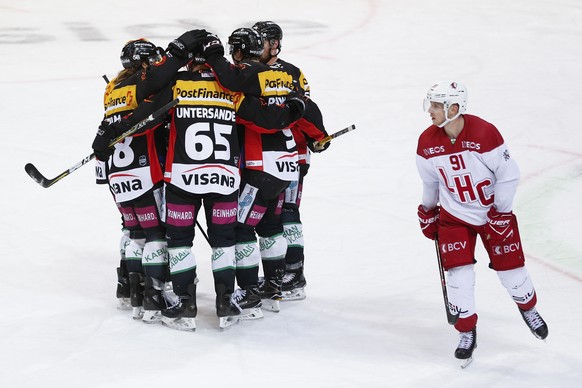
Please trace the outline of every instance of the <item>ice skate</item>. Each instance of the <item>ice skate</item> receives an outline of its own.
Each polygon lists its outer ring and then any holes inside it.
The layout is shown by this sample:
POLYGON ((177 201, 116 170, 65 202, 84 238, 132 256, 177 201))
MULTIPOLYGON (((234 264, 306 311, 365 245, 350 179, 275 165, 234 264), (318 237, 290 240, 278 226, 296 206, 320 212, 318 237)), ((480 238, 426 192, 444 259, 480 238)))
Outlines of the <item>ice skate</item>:
POLYGON ((118 304, 117 309, 122 310, 130 310, 132 309, 130 297, 130 290, 128 274, 120 267, 117 267, 117 283, 116 296, 118 300, 118 304))
POLYGON ((520 313, 522 317, 534 336, 537 338, 545 341, 545 340, 548 335, 548 326, 537 311, 535 307, 534 307, 526 311, 519 309, 520 313))
POLYGON ((135 320, 141 320, 143 316, 144 312, 143 307, 143 275, 140 273, 134 272, 129 273, 130 296, 130 300, 132 308, 132 318, 135 320))
POLYGON ((196 285, 191 283, 188 287, 188 294, 179 297, 179 302, 176 304, 161 310, 162 318, 162 324, 167 327, 178 330, 185 331, 195 331, 196 327, 195 318, 197 314, 196 295, 196 285))
POLYGON ((454 354, 457 359, 461 360, 461 368, 465 368, 473 361, 472 356, 474 350, 477 346, 476 337, 476 327, 472 331, 468 332, 463 332, 459 333, 460 341, 458 346, 454 354))
POLYGON ((259 294, 262 301, 262 308, 266 310, 279 313, 280 309, 280 304, 279 302, 282 298, 281 282, 277 279, 273 278, 274 279, 264 279, 259 285, 259 294))
POLYGON ((217 296, 216 299, 216 309, 217 315, 219 319, 219 329, 222 331, 227 329, 239 322, 239 316, 241 311, 238 307, 233 304, 232 299, 232 295, 226 291, 226 287, 219 283, 216 287, 217 296))
POLYGON ((263 318, 263 313, 261 309, 262 303, 259 293, 258 288, 250 286, 245 289, 238 289, 232 294, 231 299, 232 304, 240 310, 239 320, 251 320, 263 318))
POLYGON ((144 281, 144 294, 143 305, 144 313, 142 319, 143 322, 148 324, 161 322, 162 320, 161 308, 165 305, 163 297, 163 284, 160 280, 150 277, 146 277, 144 281))
POLYGON ((282 301, 302 300, 306 298, 306 294, 304 288, 306 285, 306 281, 302 271, 300 272, 286 272, 283 278, 282 287, 282 301))

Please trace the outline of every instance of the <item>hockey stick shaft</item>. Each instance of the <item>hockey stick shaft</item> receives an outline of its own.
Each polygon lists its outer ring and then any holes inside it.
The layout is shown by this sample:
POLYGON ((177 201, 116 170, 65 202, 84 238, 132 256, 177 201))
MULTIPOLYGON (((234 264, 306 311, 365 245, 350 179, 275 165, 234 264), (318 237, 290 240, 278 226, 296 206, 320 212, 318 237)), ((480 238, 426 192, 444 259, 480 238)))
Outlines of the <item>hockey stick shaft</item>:
POLYGON ((446 287, 446 283, 442 261, 440 250, 440 246, 438 236, 435 240, 436 253, 438 264, 442 290, 445 307, 446 314, 447 316, 447 320, 450 325, 455 325, 460 315, 451 313, 449 306, 448 293, 446 287))
MULTIPOLYGON (((40 185, 45 188, 47 188, 53 185, 65 177, 69 175, 90 161, 96 156, 92 153, 59 175, 52 179, 48 179, 42 175, 36 167, 31 163, 27 163, 25 166, 25 170, 30 177, 40 185)), ((175 99, 152 113, 147 117, 139 122, 127 131, 113 140, 108 147, 112 147, 127 137, 132 135, 140 130, 149 123, 164 114, 170 109, 177 105, 180 99, 175 99)))
POLYGON ((333 139, 345 134, 356 129, 356 126, 353 124, 349 126, 332 134, 325 137, 321 140, 316 143, 316 147, 321 147, 333 139))

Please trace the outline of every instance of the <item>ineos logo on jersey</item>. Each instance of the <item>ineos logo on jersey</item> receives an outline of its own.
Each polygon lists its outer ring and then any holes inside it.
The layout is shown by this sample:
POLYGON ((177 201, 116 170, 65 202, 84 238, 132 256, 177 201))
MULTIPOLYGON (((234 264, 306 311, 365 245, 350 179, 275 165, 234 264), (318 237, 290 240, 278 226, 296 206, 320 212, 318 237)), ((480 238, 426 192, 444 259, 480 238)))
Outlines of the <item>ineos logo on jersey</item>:
POLYGON ((462 148, 467 149, 480 150, 481 146, 481 144, 479 143, 468 141, 462 141, 461 144, 462 148))
POLYGON ((445 152, 445 147, 443 146, 440 146, 436 147, 431 147, 423 149, 424 154, 428 156, 429 155, 433 155, 445 152))

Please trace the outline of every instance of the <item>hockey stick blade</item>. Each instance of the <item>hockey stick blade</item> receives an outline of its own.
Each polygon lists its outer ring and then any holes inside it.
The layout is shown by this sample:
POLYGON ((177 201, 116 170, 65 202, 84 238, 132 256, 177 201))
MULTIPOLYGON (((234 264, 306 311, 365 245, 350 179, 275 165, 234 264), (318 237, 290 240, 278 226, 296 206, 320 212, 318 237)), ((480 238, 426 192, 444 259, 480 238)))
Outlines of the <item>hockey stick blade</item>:
MULTIPOLYGON (((32 163, 27 163, 25 166, 25 170, 28 175, 43 188, 47 188, 53 185, 62 179, 89 162, 95 157, 94 152, 84 158, 76 164, 52 179, 48 179, 43 175, 40 172, 32 163)), ((120 142, 127 137, 137 132, 150 122, 156 119, 178 104, 179 99, 175 99, 154 112, 121 135, 113 140, 110 144, 111 147, 120 142)))
POLYGON ((314 146, 316 149, 319 148, 323 148, 324 145, 333 139, 345 134, 356 129, 356 126, 353 124, 349 126, 332 134, 325 137, 321 140, 315 143, 314 146))

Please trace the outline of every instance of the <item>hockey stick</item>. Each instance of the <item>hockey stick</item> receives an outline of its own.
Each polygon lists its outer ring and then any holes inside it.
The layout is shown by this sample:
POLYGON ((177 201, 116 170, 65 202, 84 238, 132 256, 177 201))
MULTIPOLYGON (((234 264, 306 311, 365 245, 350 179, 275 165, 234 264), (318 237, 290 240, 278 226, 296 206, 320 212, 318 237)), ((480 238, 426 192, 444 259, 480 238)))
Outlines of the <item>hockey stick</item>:
MULTIPOLYGON (((51 186, 89 162, 95 157, 94 152, 82 159, 82 160, 59 175, 52 179, 48 179, 42 175, 36 167, 31 163, 27 163, 25 166, 25 170, 30 177, 40 185, 45 188, 47 188, 51 186)), ((150 122, 156 119, 162 115, 167 111, 178 104, 179 99, 174 99, 174 100, 155 111, 128 130, 116 138, 110 143, 109 148, 120 142, 127 137, 137 132, 150 122)))
POLYGON ((443 266, 442 265, 442 260, 440 252, 438 237, 434 239, 435 241, 436 252, 438 264, 442 290, 445 307, 446 314, 447 316, 447 320, 450 325, 455 325, 459 317, 459 314, 454 314, 450 312, 449 305, 448 294, 446 288, 446 283, 443 266))
POLYGON ((356 126, 353 124, 349 126, 332 134, 325 137, 321 140, 317 142, 314 143, 314 147, 317 149, 323 149, 323 146, 327 143, 333 139, 345 134, 356 129, 356 126))

